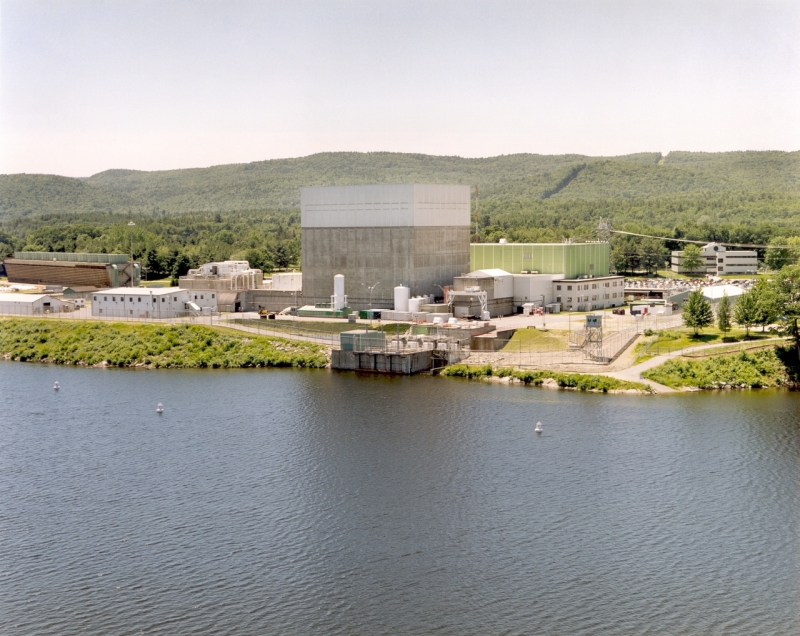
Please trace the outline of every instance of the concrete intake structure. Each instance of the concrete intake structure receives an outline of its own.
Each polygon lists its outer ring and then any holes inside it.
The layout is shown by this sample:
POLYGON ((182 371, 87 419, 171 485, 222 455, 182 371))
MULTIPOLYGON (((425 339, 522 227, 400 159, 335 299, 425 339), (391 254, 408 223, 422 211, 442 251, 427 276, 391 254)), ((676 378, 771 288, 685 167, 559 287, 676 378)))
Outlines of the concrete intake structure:
POLYGON ((380 282, 372 291, 372 307, 390 309, 394 307, 394 288, 401 285, 408 286, 410 296, 441 296, 440 286, 450 285, 454 277, 470 270, 470 187, 466 185, 432 185, 407 184, 401 185, 338 186, 301 188, 301 201, 303 298, 306 303, 331 303, 333 276, 340 273, 347 279, 348 305, 356 309, 367 309, 370 304, 370 287, 380 282))

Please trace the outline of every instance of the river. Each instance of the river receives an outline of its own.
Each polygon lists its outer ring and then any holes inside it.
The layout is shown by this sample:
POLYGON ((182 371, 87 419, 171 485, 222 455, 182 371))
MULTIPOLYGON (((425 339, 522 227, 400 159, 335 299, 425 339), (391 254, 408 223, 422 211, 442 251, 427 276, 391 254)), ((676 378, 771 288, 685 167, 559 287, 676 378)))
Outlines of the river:
POLYGON ((800 393, 776 391, 642 396, 584 394, 429 377, 373 377, 327 371, 151 371, 87 369, 0 362, 0 634, 378 634, 719 635, 800 634, 800 393), (532 432, 537 419, 545 426, 541 437, 532 432))

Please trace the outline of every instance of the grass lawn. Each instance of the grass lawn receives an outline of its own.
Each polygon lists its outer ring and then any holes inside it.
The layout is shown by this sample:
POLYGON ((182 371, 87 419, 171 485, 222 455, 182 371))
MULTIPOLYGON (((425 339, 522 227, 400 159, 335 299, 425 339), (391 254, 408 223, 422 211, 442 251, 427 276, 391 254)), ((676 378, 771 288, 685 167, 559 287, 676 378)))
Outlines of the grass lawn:
MULTIPOLYGON (((375 320, 370 327, 363 323, 350 323, 346 320, 335 322, 320 321, 318 322, 304 321, 257 319, 234 319, 233 323, 260 329, 290 333, 299 333, 303 332, 331 334, 338 334, 346 331, 363 330, 367 328, 373 331, 380 331, 381 325, 375 320)), ((395 334, 398 329, 400 334, 407 332, 410 325, 406 323, 394 323, 384 325, 385 334, 395 334)))
POLYGON ((503 347, 502 351, 509 352, 522 351, 563 351, 567 349, 568 341, 568 331, 554 330, 543 331, 539 329, 523 328, 517 330, 507 344, 503 347))
POLYGON ((145 287, 149 287, 157 285, 163 287, 171 287, 172 278, 167 278, 152 280, 143 280, 140 282, 140 286, 145 287))
POLYGON ((684 327, 682 328, 663 330, 656 333, 637 345, 635 350, 636 356, 635 364, 641 362, 659 354, 672 352, 689 347, 707 345, 721 344, 725 342, 735 343, 750 342, 756 343, 761 340, 775 336, 768 332, 763 333, 751 331, 749 338, 745 338, 745 329, 734 328, 725 335, 716 328, 706 328, 696 338, 692 329, 684 327))

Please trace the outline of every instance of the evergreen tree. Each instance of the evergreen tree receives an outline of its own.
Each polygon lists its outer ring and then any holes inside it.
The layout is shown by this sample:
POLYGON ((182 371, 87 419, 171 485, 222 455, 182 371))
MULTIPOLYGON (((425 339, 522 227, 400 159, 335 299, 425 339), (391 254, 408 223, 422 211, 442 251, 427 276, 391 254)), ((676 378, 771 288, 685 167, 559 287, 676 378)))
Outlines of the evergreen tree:
POLYGON ((746 337, 749 337, 749 331, 752 326, 756 324, 758 308, 758 299, 755 291, 752 289, 739 296, 734 309, 734 321, 746 330, 746 337))
POLYGON ((717 320, 717 325, 720 330, 724 334, 731 330, 731 319, 732 309, 729 297, 725 292, 723 296, 717 304, 716 312, 717 320))
POLYGON ((690 294, 685 306, 684 304, 682 315, 684 324, 694 330, 694 335, 697 336, 700 330, 713 324, 714 318, 712 309, 710 304, 705 298, 701 289, 698 288, 690 294))

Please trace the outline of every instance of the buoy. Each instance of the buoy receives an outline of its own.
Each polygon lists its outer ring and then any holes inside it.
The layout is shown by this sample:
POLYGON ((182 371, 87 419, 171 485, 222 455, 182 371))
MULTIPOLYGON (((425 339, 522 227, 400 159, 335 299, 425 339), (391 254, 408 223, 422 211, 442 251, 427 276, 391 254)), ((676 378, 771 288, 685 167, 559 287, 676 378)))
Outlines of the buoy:
POLYGON ((160 402, 157 406, 156 412, 159 414, 163 413, 163 407, 161 403, 160 402))
POLYGON ((541 434, 543 430, 541 422, 537 422, 535 429, 534 429, 537 434, 541 434))
POLYGON ((58 391, 60 387, 58 382, 57 380, 54 384, 54 387, 53 387, 55 391, 58 391))

